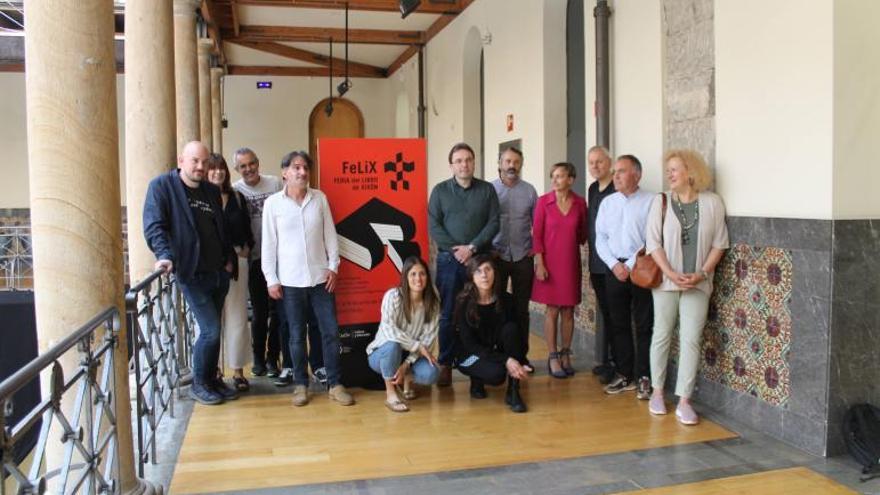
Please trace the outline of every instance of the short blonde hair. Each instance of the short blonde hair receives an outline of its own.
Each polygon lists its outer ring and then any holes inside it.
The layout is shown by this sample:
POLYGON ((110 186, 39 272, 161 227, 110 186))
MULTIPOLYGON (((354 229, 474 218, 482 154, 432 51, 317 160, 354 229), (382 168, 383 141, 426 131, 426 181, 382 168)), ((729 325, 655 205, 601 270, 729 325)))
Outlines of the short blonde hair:
POLYGON ((683 163, 688 172, 692 187, 698 192, 709 189, 712 185, 713 178, 712 173, 701 154, 695 150, 687 149, 673 149, 665 152, 663 163, 667 164, 671 159, 676 158, 680 159, 683 163))

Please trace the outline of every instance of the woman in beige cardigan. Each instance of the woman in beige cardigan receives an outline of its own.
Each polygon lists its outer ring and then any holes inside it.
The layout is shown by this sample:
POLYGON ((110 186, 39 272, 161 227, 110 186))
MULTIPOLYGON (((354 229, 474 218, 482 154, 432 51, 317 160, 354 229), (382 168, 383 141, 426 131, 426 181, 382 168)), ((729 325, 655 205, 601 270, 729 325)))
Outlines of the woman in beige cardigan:
POLYGON ((696 425, 700 419, 690 403, 699 362, 702 331, 706 323, 714 270, 729 244, 724 205, 719 196, 706 190, 711 184, 711 173, 701 155, 693 150, 670 150, 664 158, 665 172, 670 189, 666 194, 667 206, 665 221, 662 217, 662 200, 660 195, 654 200, 649 214, 646 237, 646 249, 663 272, 662 284, 652 291, 655 317, 650 357, 653 391, 649 404, 649 412, 658 415, 667 414, 663 391, 672 333, 678 319, 680 344, 676 393, 680 398, 676 411, 677 420, 686 425, 696 425))

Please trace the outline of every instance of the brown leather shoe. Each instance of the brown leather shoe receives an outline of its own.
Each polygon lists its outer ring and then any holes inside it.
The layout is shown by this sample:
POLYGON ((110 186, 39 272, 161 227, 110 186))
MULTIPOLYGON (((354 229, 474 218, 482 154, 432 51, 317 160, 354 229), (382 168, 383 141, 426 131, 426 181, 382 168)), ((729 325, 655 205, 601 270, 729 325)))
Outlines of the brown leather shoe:
POLYGON ((446 365, 439 365, 440 367, 439 377, 437 381, 437 387, 449 387, 452 383, 452 370, 450 366, 446 365))
POLYGON ((305 406, 309 400, 307 387, 303 385, 295 385, 293 391, 293 405, 299 407, 305 406))
POLYGON ((335 401, 344 406, 349 406, 354 404, 354 399, 352 395, 347 391, 343 385, 336 385, 331 387, 328 393, 330 399, 335 401))

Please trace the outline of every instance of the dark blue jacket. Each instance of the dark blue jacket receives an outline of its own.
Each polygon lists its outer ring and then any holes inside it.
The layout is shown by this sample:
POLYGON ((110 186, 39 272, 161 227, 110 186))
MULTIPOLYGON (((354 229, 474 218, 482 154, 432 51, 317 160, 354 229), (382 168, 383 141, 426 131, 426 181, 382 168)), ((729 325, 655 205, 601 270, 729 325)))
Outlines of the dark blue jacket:
MULTIPOLYGON (((179 171, 175 169, 152 180, 149 185, 143 209, 143 222, 144 236, 148 246, 159 260, 166 259, 173 262, 175 271, 179 280, 184 283, 190 282, 194 277, 198 263, 200 248, 200 241, 193 214, 188 202, 183 183, 179 176, 179 171)), ((198 186, 211 200, 214 213, 214 219, 227 261, 233 261, 233 267, 237 268, 227 223, 221 207, 220 189, 204 180, 198 186)))

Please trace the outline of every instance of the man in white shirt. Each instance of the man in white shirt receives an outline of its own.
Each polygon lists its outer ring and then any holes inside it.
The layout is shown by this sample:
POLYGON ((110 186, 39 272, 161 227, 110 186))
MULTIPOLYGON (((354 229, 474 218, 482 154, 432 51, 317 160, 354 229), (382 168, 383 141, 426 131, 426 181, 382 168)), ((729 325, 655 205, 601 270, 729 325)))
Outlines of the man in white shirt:
POLYGON ((279 322, 275 302, 268 297, 265 280, 261 268, 261 235, 263 206, 267 198, 282 189, 282 182, 278 177, 260 174, 260 162, 254 151, 245 147, 236 151, 234 155, 235 168, 243 177, 233 184, 233 188, 242 193, 245 198, 251 218, 251 225, 255 244, 250 254, 249 285, 249 293, 253 310, 253 316, 251 325, 253 356, 252 373, 257 376, 267 375, 276 377, 279 373, 278 364, 279 354, 281 350, 282 340, 279 334, 279 322))
POLYGON ((644 246, 647 218, 654 195, 639 188, 642 171, 641 163, 634 155, 622 155, 616 161, 613 171, 613 180, 616 191, 602 201, 596 222, 596 248, 598 256, 608 268, 605 283, 606 296, 609 308, 613 355, 615 359, 616 375, 605 388, 606 393, 614 394, 637 389, 637 398, 646 400, 651 398, 649 352, 653 327, 653 304, 651 291, 634 285, 629 278, 635 262, 637 252, 644 246), (633 344, 632 327, 633 320, 635 325, 637 344, 633 344))
POLYGON ((301 407, 308 403, 308 379, 305 338, 309 307, 314 310, 322 338, 324 362, 327 374, 330 398, 346 406, 354 403, 354 399, 340 383, 338 325, 336 316, 334 291, 340 262, 335 226, 326 196, 318 190, 309 187, 309 176, 313 161, 305 151, 293 151, 282 159, 282 173, 286 182, 283 189, 266 200, 263 209, 262 234, 262 268, 270 298, 283 301, 290 330, 290 346, 294 378, 293 404, 301 407))

